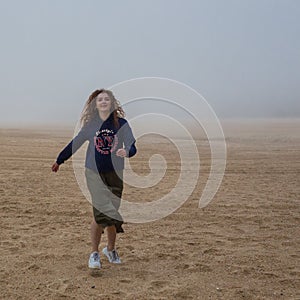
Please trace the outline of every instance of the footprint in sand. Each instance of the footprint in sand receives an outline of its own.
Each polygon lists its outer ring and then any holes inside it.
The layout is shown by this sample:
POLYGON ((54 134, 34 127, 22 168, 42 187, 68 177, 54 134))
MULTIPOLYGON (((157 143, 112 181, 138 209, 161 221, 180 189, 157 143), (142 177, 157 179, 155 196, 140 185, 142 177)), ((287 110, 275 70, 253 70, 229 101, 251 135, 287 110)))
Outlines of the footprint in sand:
POLYGON ((130 283, 133 281, 129 279, 120 279, 119 282, 124 283, 130 283))
POLYGON ((169 281, 161 280, 153 280, 152 282, 151 280, 150 286, 151 287, 147 288, 152 290, 153 288, 157 289, 161 289, 170 285, 170 282, 169 281))

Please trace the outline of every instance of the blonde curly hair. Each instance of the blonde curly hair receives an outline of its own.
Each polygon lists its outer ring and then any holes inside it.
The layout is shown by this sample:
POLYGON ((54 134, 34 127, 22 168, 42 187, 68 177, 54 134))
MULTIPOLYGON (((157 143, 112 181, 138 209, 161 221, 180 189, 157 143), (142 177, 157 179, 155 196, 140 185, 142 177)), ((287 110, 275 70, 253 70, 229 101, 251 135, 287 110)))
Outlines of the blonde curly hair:
POLYGON ((104 93, 106 93, 109 97, 111 101, 111 107, 113 115, 114 124, 118 129, 119 125, 118 118, 123 118, 125 117, 125 113, 121 106, 120 102, 115 98, 112 91, 104 89, 100 89, 92 92, 92 94, 91 94, 86 102, 82 112, 80 120, 81 124, 82 127, 86 125, 92 120, 97 117, 98 113, 98 111, 96 107, 96 98, 99 94, 104 93))

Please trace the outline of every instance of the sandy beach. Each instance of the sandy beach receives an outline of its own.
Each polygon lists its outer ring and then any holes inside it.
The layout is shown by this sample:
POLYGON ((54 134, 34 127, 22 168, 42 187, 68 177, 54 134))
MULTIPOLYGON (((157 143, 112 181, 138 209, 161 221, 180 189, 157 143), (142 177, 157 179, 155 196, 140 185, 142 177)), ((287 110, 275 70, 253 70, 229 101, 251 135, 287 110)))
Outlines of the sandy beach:
MULTIPOLYGON (((102 270, 93 273, 86 267, 91 247, 89 229, 92 216, 91 206, 82 194, 75 179, 71 160, 64 164, 57 174, 51 172, 51 166, 60 150, 72 139, 72 130, 38 128, 0 129, 1 164, 0 179, 1 232, 0 265, 0 299, 300 299, 300 205, 300 140, 299 131, 300 119, 290 120, 224 121, 223 125, 227 146, 227 167, 222 184, 213 201, 203 209, 198 208, 198 202, 208 176, 210 167, 210 151, 207 140, 198 138, 197 143, 202 167, 198 184, 189 199, 174 213, 158 221, 142 224, 125 223, 124 227, 125 233, 119 235, 117 245, 123 264, 111 265, 102 257, 102 270)), ((148 159, 157 152, 156 142, 163 146, 160 154, 165 156, 168 168, 164 178, 154 188, 140 189, 125 184, 124 198, 136 202, 151 201, 165 195, 175 185, 179 175, 179 158, 176 148, 166 140, 155 137, 151 143, 143 139, 137 141, 138 154, 131 159, 131 167, 140 175, 149 174, 148 159)), ((107 245, 105 235, 100 247, 107 245)))

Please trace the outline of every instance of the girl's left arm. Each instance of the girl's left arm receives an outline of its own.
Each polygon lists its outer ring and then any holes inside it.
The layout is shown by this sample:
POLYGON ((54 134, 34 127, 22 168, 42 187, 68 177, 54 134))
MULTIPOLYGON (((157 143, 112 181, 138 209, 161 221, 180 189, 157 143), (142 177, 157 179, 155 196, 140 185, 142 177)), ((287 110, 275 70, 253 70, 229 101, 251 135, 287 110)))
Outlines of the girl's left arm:
POLYGON ((122 133, 124 138, 124 143, 126 154, 127 157, 131 157, 135 155, 137 151, 135 144, 136 141, 133 135, 132 130, 129 125, 127 121, 126 120, 124 124, 121 128, 122 133))

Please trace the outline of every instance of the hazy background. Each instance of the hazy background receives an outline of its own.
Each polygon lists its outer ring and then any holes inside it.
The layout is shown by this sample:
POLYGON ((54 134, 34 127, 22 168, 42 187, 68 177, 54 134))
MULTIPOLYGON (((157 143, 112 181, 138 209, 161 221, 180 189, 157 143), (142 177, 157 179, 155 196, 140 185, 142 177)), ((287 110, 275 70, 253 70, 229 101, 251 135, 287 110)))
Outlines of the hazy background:
POLYGON ((62 123, 75 124, 89 94, 96 88, 107 87, 124 80, 146 76, 165 77, 182 82, 192 87, 205 97, 220 118, 282 118, 300 117, 300 0, 216 0, 199 1, 157 0, 151 1, 49 0, 0 0, 1 63, 0 74, 0 126, 17 126, 35 123, 62 123))

